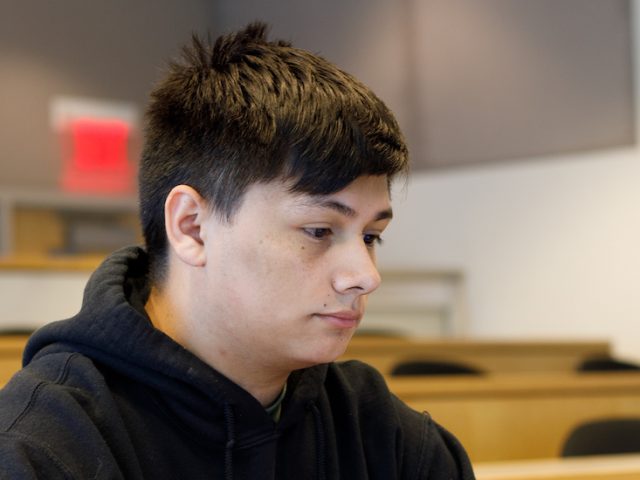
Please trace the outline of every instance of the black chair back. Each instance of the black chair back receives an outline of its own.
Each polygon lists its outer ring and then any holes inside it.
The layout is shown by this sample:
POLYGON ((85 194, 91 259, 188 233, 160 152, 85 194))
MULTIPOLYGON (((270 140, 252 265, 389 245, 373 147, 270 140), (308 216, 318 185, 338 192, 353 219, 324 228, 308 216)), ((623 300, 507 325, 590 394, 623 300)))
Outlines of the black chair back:
POLYGON ((603 419, 587 422, 576 427, 569 435, 565 442, 561 453, 562 457, 577 456, 616 454, 640 452, 640 418, 619 418, 615 419, 603 419))
POLYGON ((421 375, 479 375, 484 373, 480 370, 469 365, 448 361, 426 360, 414 360, 399 363, 393 367, 390 373, 392 376, 421 375))
POLYGON ((578 367, 578 371, 583 372, 610 371, 640 371, 640 365, 633 363, 624 361, 610 357, 595 357, 584 360, 578 367))

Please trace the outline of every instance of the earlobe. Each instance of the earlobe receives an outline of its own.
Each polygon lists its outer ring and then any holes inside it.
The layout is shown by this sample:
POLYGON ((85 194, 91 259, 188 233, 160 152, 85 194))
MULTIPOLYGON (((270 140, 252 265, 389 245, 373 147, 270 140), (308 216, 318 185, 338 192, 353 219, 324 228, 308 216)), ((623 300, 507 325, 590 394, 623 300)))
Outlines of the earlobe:
POLYGON ((204 266, 206 259, 204 245, 201 232, 203 220, 207 212, 206 202, 195 189, 186 185, 178 185, 171 190, 165 202, 165 225, 168 242, 171 248, 180 260, 187 264, 194 266, 204 266))

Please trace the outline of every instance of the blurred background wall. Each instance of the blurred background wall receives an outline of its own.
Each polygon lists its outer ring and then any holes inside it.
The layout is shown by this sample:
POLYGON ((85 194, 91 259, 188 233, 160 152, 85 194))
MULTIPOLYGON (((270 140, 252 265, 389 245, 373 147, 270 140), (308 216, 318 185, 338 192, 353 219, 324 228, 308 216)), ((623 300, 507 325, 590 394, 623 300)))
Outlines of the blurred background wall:
MULTIPOLYGON (((595 131, 608 132, 592 145, 526 155, 499 155, 500 139, 492 135, 493 161, 468 162, 454 167, 418 165, 433 153, 419 105, 429 100, 429 90, 422 92, 420 80, 426 74, 417 62, 429 22, 428 9, 419 10, 420 1, 362 0, 312 2, 292 1, 156 1, 87 3, 74 0, 56 3, 0 0, 0 188, 56 189, 60 166, 49 123, 51 97, 65 95, 131 102, 143 108, 151 83, 158 77, 166 59, 177 54, 179 45, 187 41, 192 31, 220 33, 258 18, 271 22, 273 35, 326 56, 370 85, 395 111, 409 138, 417 167, 406 187, 395 191, 396 218, 379 253, 382 269, 449 269, 463 272, 468 306, 468 333, 481 337, 574 338, 610 338, 618 354, 640 359, 640 296, 635 292, 640 284, 640 155, 636 143, 637 111, 633 94, 622 104, 620 94, 637 91, 639 75, 631 75, 640 63, 640 49, 629 51, 631 72, 624 70, 624 63, 614 63, 620 88, 610 89, 611 102, 591 103, 590 107, 607 119, 605 105, 614 104, 618 112, 595 131), (628 114, 632 121, 607 128, 628 114)), ((592 6, 608 2, 555 0, 558 10, 549 15, 570 16, 578 2, 591 9, 593 29, 601 35, 597 14, 612 14, 592 6)), ((635 26, 640 20, 636 2, 614 2, 635 26)), ((558 54, 552 43, 536 53, 537 63, 558 54)), ((494 10, 509 1, 486 1, 494 10)), ((531 127, 519 135, 525 140, 537 130, 531 127)), ((578 75, 574 81, 577 92, 583 83, 578 75)), ((509 21, 495 23, 508 32, 509 21)), ((578 109, 578 118, 566 128, 582 124, 578 109)), ((584 46, 591 53, 599 43, 584 46)), ((462 9, 466 2, 452 2, 462 9)), ((553 130, 563 139, 561 128, 553 130)), ((465 135, 456 132, 463 144, 465 135)), ((614 77, 602 76, 601 83, 614 77)))
POLYGON ((204 31, 212 25, 215 11, 212 2, 193 0, 178 2, 169 0, 132 2, 117 0, 106 2, 85 2, 78 0, 56 2, 1 0, 0 6, 0 126, 0 185, 53 188, 57 186, 60 166, 55 143, 50 127, 50 109, 52 98, 63 95, 144 104, 152 82, 157 78, 166 59, 177 54, 179 47, 190 35, 191 31, 204 31))

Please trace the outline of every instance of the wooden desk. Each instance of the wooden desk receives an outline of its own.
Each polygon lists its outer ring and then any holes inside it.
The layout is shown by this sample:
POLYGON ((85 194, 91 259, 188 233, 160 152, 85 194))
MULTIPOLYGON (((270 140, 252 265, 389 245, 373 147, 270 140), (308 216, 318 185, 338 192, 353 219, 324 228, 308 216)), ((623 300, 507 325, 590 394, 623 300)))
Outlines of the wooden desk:
POLYGON ((440 377, 424 377, 388 378, 389 388, 416 410, 429 412, 434 418, 457 436, 466 448, 474 462, 557 457, 570 430, 584 421, 599 417, 640 416, 640 373, 604 373, 572 374, 566 373, 544 374, 540 373, 492 375, 480 378, 440 377))
POLYGON ((104 259, 105 255, 69 255, 65 256, 37 255, 33 255, 9 256, 0 256, 0 271, 35 271, 39 272, 43 271, 64 272, 71 271, 92 272, 104 259))
POLYGON ((590 356, 607 355, 611 352, 608 341, 521 341, 501 340, 497 341, 485 340, 427 340, 386 337, 355 337, 340 360, 351 359, 358 359, 375 367, 383 373, 387 374, 395 364, 402 360, 426 359, 460 361, 477 367, 488 372, 504 373, 515 372, 541 372, 560 371, 569 372, 574 370, 581 360, 590 356))
POLYGON ((636 480, 640 479, 640 454, 631 454, 627 455, 616 455, 534 460, 488 463, 481 463, 474 466, 477 480, 636 480))
POLYGON ((0 335, 0 388, 10 379, 12 375, 18 371, 21 367, 22 355, 28 336, 24 335, 0 335))

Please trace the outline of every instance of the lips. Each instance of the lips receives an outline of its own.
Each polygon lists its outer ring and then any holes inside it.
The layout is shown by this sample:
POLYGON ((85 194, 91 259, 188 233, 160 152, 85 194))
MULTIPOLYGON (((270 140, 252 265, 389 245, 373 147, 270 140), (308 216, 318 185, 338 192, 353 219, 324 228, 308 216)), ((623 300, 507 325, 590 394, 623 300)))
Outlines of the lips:
POLYGON ((347 310, 345 311, 341 311, 328 313, 316 314, 316 316, 338 328, 353 328, 357 327, 363 315, 359 311, 347 310))

